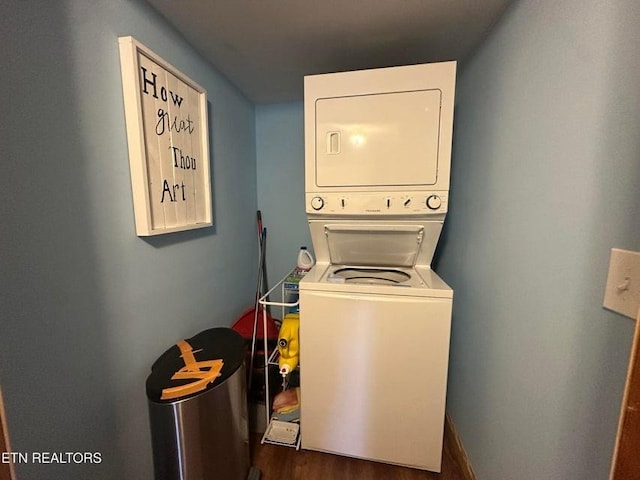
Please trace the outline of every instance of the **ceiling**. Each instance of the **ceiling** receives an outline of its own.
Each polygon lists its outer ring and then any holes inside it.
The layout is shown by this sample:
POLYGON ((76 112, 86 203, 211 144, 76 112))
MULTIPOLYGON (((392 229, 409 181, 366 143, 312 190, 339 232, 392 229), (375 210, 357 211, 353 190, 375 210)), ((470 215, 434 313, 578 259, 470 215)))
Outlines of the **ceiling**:
POLYGON ((471 54, 502 14, 511 0, 173 0, 146 0, 178 30, 197 51, 256 103, 275 103, 302 100, 303 75, 451 60, 461 61, 471 54))

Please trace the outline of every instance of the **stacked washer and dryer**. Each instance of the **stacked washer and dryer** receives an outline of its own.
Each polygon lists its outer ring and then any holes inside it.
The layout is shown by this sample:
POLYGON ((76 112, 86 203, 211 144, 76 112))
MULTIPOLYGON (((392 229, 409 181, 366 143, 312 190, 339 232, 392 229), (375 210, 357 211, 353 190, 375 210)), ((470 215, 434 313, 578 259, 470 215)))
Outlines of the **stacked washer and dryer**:
POLYGON ((456 62, 438 63, 319 75, 305 77, 304 93, 306 210, 317 264, 300 282, 301 441, 304 448, 439 472, 441 467, 449 345, 453 291, 430 267, 447 211, 450 170, 456 62))

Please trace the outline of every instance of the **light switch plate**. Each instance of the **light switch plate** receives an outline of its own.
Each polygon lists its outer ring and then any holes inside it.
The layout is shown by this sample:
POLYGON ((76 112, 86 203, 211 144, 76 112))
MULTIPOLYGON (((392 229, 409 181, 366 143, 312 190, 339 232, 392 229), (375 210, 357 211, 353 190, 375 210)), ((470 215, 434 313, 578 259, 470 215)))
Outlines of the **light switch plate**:
POLYGON ((636 252, 614 248, 611 250, 609 270, 604 298, 604 307, 633 319, 637 317, 640 306, 640 252, 636 252))

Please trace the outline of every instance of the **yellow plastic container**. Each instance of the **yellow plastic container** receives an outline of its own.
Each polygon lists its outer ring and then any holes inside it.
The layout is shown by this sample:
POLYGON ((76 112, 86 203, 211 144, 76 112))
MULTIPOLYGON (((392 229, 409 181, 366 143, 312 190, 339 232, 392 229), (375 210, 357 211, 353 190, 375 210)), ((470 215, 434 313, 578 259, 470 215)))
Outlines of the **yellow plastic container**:
POLYGON ((278 348, 280 356, 279 361, 279 367, 281 375, 287 375, 296 368, 299 362, 299 325, 300 319, 298 313, 289 313, 284 318, 280 330, 278 340, 278 348))

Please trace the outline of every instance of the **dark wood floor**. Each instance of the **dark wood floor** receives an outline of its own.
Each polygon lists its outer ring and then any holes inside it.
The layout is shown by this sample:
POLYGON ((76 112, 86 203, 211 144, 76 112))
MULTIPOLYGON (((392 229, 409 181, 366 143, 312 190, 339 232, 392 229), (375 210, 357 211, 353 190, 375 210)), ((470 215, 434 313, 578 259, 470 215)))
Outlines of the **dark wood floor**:
POLYGON ((261 435, 252 433, 251 453, 252 465, 261 471, 261 480, 344 480, 381 479, 404 480, 464 480, 463 467, 458 464, 454 455, 452 443, 447 437, 448 431, 445 432, 442 472, 439 474, 363 460, 317 452, 272 445, 260 444, 261 435))

